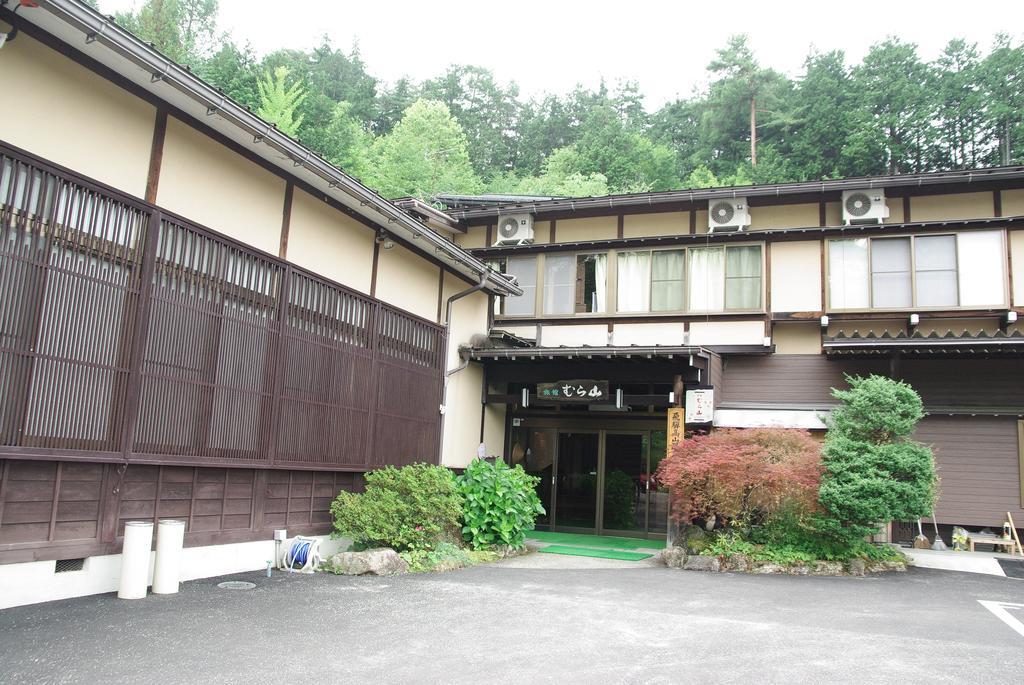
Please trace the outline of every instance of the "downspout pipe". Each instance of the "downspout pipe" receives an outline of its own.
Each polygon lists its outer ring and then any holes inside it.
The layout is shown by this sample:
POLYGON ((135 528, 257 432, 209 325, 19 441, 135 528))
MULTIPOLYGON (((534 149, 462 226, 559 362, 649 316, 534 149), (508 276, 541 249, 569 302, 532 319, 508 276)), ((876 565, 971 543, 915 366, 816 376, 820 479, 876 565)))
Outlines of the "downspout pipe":
MULTIPOLYGON (((489 270, 485 270, 479 273, 479 280, 474 286, 456 293, 449 297, 446 302, 444 325, 446 330, 446 341, 451 345, 451 324, 453 308, 455 302, 472 294, 481 291, 486 287, 489 277, 489 270)), ((446 349, 441 405, 444 411, 441 416, 441 422, 438 446, 438 463, 440 464, 443 458, 444 432, 447 415, 447 394, 449 377, 467 368, 470 362, 468 357, 462 360, 458 366, 452 369, 447 368, 447 351, 446 349)))

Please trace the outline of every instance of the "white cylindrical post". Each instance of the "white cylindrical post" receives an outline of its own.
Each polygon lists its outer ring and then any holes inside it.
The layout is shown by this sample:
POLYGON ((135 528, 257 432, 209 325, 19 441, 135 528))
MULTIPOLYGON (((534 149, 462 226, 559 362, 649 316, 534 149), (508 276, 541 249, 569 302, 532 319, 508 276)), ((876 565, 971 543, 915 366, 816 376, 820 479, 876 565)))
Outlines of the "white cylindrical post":
POLYGON ((124 599, 133 599, 144 598, 147 593, 150 554, 152 543, 153 523, 145 521, 128 521, 125 526, 118 597, 124 599))
POLYGON ((156 553, 152 590, 154 594, 173 594, 178 592, 179 587, 181 560, 185 527, 185 522, 181 520, 161 519, 158 524, 157 532, 156 553))

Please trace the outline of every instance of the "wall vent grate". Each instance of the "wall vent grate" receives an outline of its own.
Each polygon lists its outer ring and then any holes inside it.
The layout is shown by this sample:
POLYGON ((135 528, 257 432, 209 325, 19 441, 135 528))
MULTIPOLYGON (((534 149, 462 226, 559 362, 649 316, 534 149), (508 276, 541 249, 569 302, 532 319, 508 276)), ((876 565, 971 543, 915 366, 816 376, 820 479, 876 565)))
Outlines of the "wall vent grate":
POLYGON ((56 560, 55 573, 63 573, 84 570, 85 558, 78 558, 74 559, 56 560))

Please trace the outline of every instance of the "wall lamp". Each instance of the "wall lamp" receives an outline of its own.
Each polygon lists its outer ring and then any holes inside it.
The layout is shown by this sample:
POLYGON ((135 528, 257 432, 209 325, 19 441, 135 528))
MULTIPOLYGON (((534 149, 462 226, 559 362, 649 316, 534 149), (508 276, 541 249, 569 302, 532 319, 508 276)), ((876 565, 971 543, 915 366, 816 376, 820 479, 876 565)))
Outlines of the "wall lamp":
POLYGON ((822 315, 820 318, 820 324, 821 328, 827 328, 829 325, 829 317, 826 315, 822 315))
POLYGON ((909 323, 911 327, 920 325, 920 315, 916 313, 910 314, 909 323))

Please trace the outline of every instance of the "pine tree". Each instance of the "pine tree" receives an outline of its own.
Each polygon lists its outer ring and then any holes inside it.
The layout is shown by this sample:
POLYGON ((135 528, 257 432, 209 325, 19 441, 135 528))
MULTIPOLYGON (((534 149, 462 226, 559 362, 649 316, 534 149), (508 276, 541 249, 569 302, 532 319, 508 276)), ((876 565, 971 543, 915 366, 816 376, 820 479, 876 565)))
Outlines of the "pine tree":
POLYGON ((833 396, 842 403, 829 417, 829 427, 822 453, 825 470, 819 492, 819 503, 822 509, 817 522, 819 530, 834 540, 852 544, 873 534, 886 522, 911 520, 932 514, 936 495, 937 481, 933 455, 930 447, 909 439, 923 415, 921 399, 911 386, 902 382, 875 375, 866 378, 846 376, 850 390, 833 389, 833 396))

